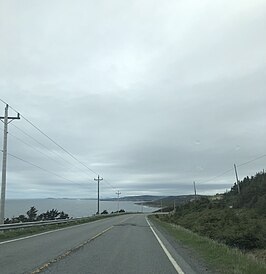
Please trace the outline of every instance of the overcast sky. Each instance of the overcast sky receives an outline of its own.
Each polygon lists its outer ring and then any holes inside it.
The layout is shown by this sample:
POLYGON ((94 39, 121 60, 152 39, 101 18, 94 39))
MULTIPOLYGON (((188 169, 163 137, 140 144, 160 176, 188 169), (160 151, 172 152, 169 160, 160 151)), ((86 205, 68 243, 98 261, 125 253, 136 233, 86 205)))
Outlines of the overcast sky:
MULTIPOLYGON (((123 196, 144 194, 167 195, 193 194, 193 182, 195 180, 199 194, 214 194, 229 189, 235 182, 233 170, 221 176, 216 176, 234 167, 233 163, 240 165, 266 153, 266 0, 258 0, 167 0, 161 1, 139 0, 78 0, 72 1, 0 0, 0 97, 97 174, 90 171, 70 157, 36 130, 24 119, 16 120, 9 124, 8 149, 9 153, 29 163, 8 156, 7 198, 58 197, 96 197, 96 184, 93 180, 98 173, 105 179, 101 184, 101 197, 115 196, 115 192, 119 189, 123 196), (53 173, 46 172, 29 164, 34 164, 53 173)), ((266 167, 266 156, 238 168, 240 178, 252 175, 266 167)), ((4 103, 0 102, 0 115, 4 115, 4 103)), ((10 108, 9 115, 17 114, 10 108)), ((0 132, 2 144, 3 124, 0 132)))

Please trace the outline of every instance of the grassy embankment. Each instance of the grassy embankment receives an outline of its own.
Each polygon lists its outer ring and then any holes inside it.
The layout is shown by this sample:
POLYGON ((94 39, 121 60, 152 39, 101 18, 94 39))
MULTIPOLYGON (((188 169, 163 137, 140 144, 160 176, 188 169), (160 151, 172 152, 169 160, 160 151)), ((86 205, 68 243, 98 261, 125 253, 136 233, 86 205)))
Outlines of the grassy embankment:
POLYGON ((233 186, 230 192, 224 194, 211 197, 203 197, 178 206, 175 213, 167 215, 157 215, 161 222, 165 222, 165 226, 173 232, 176 237, 182 235, 187 238, 183 241, 189 245, 196 244, 195 248, 198 248, 205 257, 212 263, 221 264, 222 273, 233 270, 229 273, 266 273, 265 265, 266 257, 266 179, 266 175, 263 171, 250 178, 246 177, 240 184, 240 192, 239 194, 237 185, 233 186), (185 235, 189 231, 196 233, 185 235), (202 246, 202 250, 197 244, 199 242, 202 246), (250 259, 255 256, 257 259, 250 259))
POLYGON ((257 259, 253 256, 249 254, 244 254, 238 249, 229 247, 224 244, 219 243, 207 237, 201 236, 189 230, 177 225, 161 221, 154 216, 150 218, 155 222, 158 222, 160 226, 161 226, 166 230, 180 243, 185 246, 186 246, 195 251, 196 256, 198 256, 205 261, 210 268, 216 273, 237 274, 259 274, 266 273, 266 264, 262 261, 257 259))

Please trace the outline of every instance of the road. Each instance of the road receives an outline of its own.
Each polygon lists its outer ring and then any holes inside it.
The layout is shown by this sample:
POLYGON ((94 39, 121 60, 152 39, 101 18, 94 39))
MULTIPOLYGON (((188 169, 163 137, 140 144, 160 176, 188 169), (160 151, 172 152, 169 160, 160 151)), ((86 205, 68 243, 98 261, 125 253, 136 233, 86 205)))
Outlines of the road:
POLYGON ((90 223, 80 225, 46 233, 0 243, 0 270, 1 274, 26 273, 58 273, 71 274, 76 273, 111 274, 124 273, 129 274, 133 273, 156 274, 163 273, 167 274, 186 273, 192 274, 196 272, 180 257, 161 233, 153 224, 148 222, 145 215, 140 214, 138 215, 125 215, 108 218, 90 223))

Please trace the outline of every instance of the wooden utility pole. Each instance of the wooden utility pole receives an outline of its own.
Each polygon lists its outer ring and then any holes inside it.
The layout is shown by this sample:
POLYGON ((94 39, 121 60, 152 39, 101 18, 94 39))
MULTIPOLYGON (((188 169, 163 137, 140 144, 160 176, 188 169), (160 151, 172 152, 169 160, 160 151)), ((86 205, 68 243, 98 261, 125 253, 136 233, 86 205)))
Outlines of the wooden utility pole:
POLYGON ((235 163, 234 166, 235 172, 237 184, 238 192, 240 195, 240 191, 239 180, 237 170, 235 163))
POLYGON ((118 195, 117 200, 118 204, 118 208, 117 213, 119 213, 119 197, 121 193, 119 190, 115 193, 118 195))
POLYGON ((194 195, 195 201, 197 197, 196 188, 195 181, 193 182, 194 188, 194 195))
POLYGON ((94 178, 95 181, 98 181, 98 196, 97 209, 97 213, 95 214, 100 214, 100 210, 99 199, 100 195, 99 197, 99 184, 102 179, 103 181, 103 178, 100 178, 99 174, 98 177, 96 179, 94 178))
POLYGON ((6 105, 5 110, 5 115, 4 117, 0 117, 1 120, 4 124, 4 131, 3 148, 3 152, 2 171, 2 177, 1 194, 0 213, 0 224, 4 224, 5 208, 5 203, 6 183, 6 176, 7 156, 7 140, 8 128, 8 124, 15 119, 20 119, 20 117, 19 113, 17 113, 17 117, 8 117, 8 105, 6 105))

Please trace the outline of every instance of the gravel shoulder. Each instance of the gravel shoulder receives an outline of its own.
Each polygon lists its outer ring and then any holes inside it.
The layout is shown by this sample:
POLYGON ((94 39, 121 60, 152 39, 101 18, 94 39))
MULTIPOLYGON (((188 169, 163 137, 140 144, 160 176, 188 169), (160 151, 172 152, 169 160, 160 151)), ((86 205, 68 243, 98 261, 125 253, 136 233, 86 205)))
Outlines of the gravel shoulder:
POLYGON ((168 243, 167 249, 168 248, 173 248, 176 261, 178 262, 185 273, 190 273, 186 266, 187 264, 195 273, 202 274, 215 274, 219 273, 210 268, 208 264, 204 261, 204 259, 199 256, 196 251, 191 248, 186 246, 178 240, 168 231, 157 221, 153 218, 149 218, 150 223, 151 223, 158 233, 160 237, 164 239, 164 242, 168 243))

